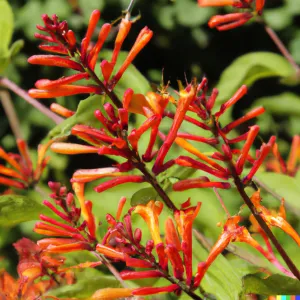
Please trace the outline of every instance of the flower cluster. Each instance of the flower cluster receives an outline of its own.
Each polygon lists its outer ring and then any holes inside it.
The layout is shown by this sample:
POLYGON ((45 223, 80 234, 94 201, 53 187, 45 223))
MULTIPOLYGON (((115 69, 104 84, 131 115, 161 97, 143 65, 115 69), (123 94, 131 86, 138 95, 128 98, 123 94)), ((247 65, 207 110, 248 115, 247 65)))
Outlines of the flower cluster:
POLYGON ((122 46, 131 28, 132 22, 126 17, 121 21, 116 39, 111 61, 102 60, 100 66, 103 79, 101 81, 94 72, 99 54, 108 36, 112 30, 112 25, 108 23, 103 24, 98 34, 97 42, 93 45, 91 41, 100 17, 100 11, 94 10, 91 15, 88 28, 85 36, 78 46, 75 35, 73 31, 69 29, 66 21, 59 22, 57 15, 53 15, 51 19, 47 14, 42 16, 44 26, 36 26, 43 34, 38 33, 34 35, 45 43, 40 44, 40 49, 52 53, 48 55, 34 55, 28 59, 28 63, 49 66, 53 66, 71 69, 76 72, 72 75, 55 80, 42 79, 37 81, 35 85, 36 89, 29 90, 29 95, 35 98, 47 98, 72 95, 77 94, 94 93, 98 94, 109 93, 118 82, 128 67, 137 55, 151 39, 153 32, 146 27, 142 29, 129 53, 127 57, 115 75, 113 75, 114 69, 122 46), (86 85, 78 85, 72 84, 82 80, 88 80, 90 79, 95 83, 86 85))
POLYGON ((256 15, 261 15, 265 4, 265 0, 254 0, 256 1, 250 0, 198 0, 198 2, 201 7, 214 6, 222 7, 223 6, 231 6, 240 10, 243 12, 229 13, 231 14, 213 16, 209 21, 208 24, 210 28, 215 28, 220 31, 230 30, 243 25, 256 15))
POLYGON ((0 176, 0 185, 2 185, 19 189, 26 189, 37 184, 41 177, 42 173, 48 162, 50 157, 45 157, 46 152, 52 141, 50 141, 43 145, 39 145, 38 150, 38 156, 36 168, 34 169, 32 161, 30 157, 28 148, 27 143, 23 140, 17 139, 17 145, 19 150, 19 154, 8 153, 0 146, 0 158, 4 160, 9 166, 7 166, 0 164, 0 174, 5 176, 0 176))
POLYGON ((0 298, 9 300, 20 299, 37 299, 46 293, 50 289, 62 284, 72 284, 74 280, 72 272, 67 271, 59 272, 58 269, 63 263, 63 258, 59 257, 49 259, 47 256, 44 256, 41 248, 29 239, 23 238, 15 243, 14 246, 19 256, 19 262, 17 268, 19 279, 14 279, 8 272, 0 270, 0 298))
MULTIPOLYGON (((94 113, 100 126, 91 126, 87 123, 78 123, 72 127, 71 134, 77 138, 77 142, 50 141, 39 153, 38 171, 32 173, 32 166, 26 148, 19 145, 21 155, 18 159, 2 151, 0 155, 17 171, 1 166, 0 173, 17 178, 15 186, 30 178, 30 184, 38 178, 47 160, 43 157, 50 143, 52 151, 66 155, 89 154, 106 155, 119 158, 112 167, 76 170, 71 180, 74 193, 67 192, 66 188, 58 183, 49 182, 52 202, 46 200, 42 203, 51 210, 51 217, 41 213, 40 221, 35 224, 34 232, 47 236, 31 246, 34 251, 33 260, 20 274, 29 277, 32 283, 39 276, 47 276, 56 283, 56 274, 63 279, 73 280, 71 269, 92 268, 102 264, 122 262, 125 269, 120 272, 120 281, 147 278, 159 278, 164 279, 161 287, 109 288, 98 290, 90 299, 101 299, 151 295, 166 292, 172 292, 179 297, 183 292, 195 299, 201 299, 198 295, 201 282, 212 263, 232 242, 243 242, 253 247, 281 271, 291 277, 298 275, 289 265, 291 272, 283 267, 275 256, 269 240, 272 236, 271 227, 279 227, 288 234, 299 244, 299 236, 286 220, 283 203, 278 213, 273 213, 262 205, 258 190, 250 200, 245 191, 245 187, 255 187, 252 181, 253 177, 265 161, 268 169, 281 168, 282 173, 296 175, 299 155, 299 136, 294 138, 289 161, 285 163, 279 153, 274 135, 257 150, 252 152, 260 129, 258 125, 252 125, 244 132, 237 134, 238 128, 264 113, 264 107, 255 108, 238 119, 222 125, 224 114, 246 95, 247 89, 246 85, 241 86, 234 95, 218 108, 217 104, 218 89, 209 90, 207 78, 203 78, 199 84, 195 79, 178 89, 175 98, 168 93, 168 87, 162 85, 162 89, 145 94, 136 94, 128 87, 120 101, 114 92, 114 88, 125 71, 136 56, 151 39, 152 33, 147 27, 143 29, 119 70, 114 70, 123 43, 130 30, 132 23, 127 15, 120 21, 111 60, 100 62, 101 76, 97 76, 95 70, 99 54, 112 28, 112 24, 104 24, 101 28, 95 45, 91 41, 100 17, 100 12, 96 10, 92 13, 85 37, 78 46, 73 30, 69 30, 67 21, 60 22, 55 14, 52 18, 43 15, 44 26, 37 26, 45 34, 35 34, 45 42, 39 47, 55 55, 36 55, 28 59, 30 63, 68 68, 75 71, 73 75, 55 80, 42 79, 36 82, 36 88, 29 91, 30 95, 37 98, 46 98, 86 93, 105 94, 105 102, 94 113), (197 269, 193 260, 193 227, 202 203, 191 206, 190 199, 182 203, 173 203, 164 184, 174 166, 193 171, 201 171, 201 176, 168 181, 172 189, 178 192, 196 188, 226 189, 235 188, 251 210, 252 231, 261 235, 265 242, 267 250, 256 241, 245 226, 240 225, 241 217, 228 215, 219 238, 211 249, 206 260, 198 263, 197 269), (102 237, 97 229, 103 223, 97 223, 93 210, 93 203, 85 198, 86 184, 101 179, 101 183, 94 188, 98 194, 116 186, 128 183, 147 183, 155 190, 156 196, 134 206, 122 217, 122 213, 126 200, 123 196, 117 208, 116 217, 106 213, 107 229, 102 237), (64 268, 64 258, 61 254, 83 250, 88 251, 98 258, 98 262, 87 262, 68 268, 64 268), (141 215, 152 237, 145 242, 145 232, 133 225, 132 215, 141 215), (160 231, 161 214, 165 204, 170 210, 170 216, 166 219, 164 232, 160 231), (134 115, 141 115, 144 121, 133 127, 128 120, 134 115), (199 143, 206 144, 211 148, 211 152, 204 153, 200 151, 199 143), (169 150, 178 145, 182 151, 172 157, 169 150), (168 132, 163 130, 166 119, 172 120, 168 132), (193 133, 182 130, 187 123, 195 129, 193 133), (149 133, 147 143, 141 147, 141 139, 149 133), (276 160, 268 160, 272 150, 276 160), (88 79, 87 84, 78 83, 88 79)), ((252 13, 253 0, 229 1, 210 1, 200 0, 199 5, 229 5, 248 11, 224 16, 214 16, 209 25, 223 31, 243 24, 255 15, 262 13, 264 1, 255 1, 255 13, 252 13)), ((67 118, 75 113, 55 103, 50 108, 55 112, 67 118)), ((25 290, 18 288, 18 295, 25 295, 25 290)))

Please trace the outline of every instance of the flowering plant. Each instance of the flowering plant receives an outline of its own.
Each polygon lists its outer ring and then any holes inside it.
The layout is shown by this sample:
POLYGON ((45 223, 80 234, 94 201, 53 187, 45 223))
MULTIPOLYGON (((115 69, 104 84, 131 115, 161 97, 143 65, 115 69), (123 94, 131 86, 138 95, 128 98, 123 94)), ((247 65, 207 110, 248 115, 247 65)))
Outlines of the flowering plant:
MULTIPOLYGON (((127 54, 121 51, 137 20, 131 16, 133 1, 116 21, 99 25, 101 13, 96 9, 92 11, 84 37, 80 40, 67 22, 60 20, 59 15, 42 15, 43 25, 37 25, 38 32, 34 36, 41 41, 39 48, 48 54, 37 54, 28 58, 29 64, 67 69, 65 75, 55 79, 38 79, 27 94, 7 78, 2 76, 0 83, 4 88, 14 91, 58 124, 39 145, 37 152, 37 163, 34 168, 26 142, 20 136, 17 120, 6 89, 0 95, 17 140, 19 154, 9 153, 0 147, 0 184, 5 187, 0 198, 0 222, 6 229, 24 221, 34 220, 32 241, 25 236, 13 244, 19 256, 17 280, 4 268, 0 270, 0 296, 5 299, 113 299, 163 294, 194 299, 258 299, 259 295, 270 296, 281 293, 298 293, 300 273, 291 251, 298 251, 300 237, 288 213, 297 216, 298 210, 291 200, 275 193, 265 180, 270 175, 279 174, 285 180, 297 180, 300 157, 300 135, 294 135, 287 160, 280 152, 280 139, 274 134, 265 139, 257 122, 267 110, 264 106, 258 106, 237 118, 229 116, 234 106, 244 100, 249 90, 246 84, 241 84, 229 95, 222 95, 222 89, 212 88, 206 77, 186 79, 185 83, 178 81, 178 88, 163 80, 152 90, 147 82, 145 91, 135 87, 145 80, 131 64, 150 42, 155 34, 148 26, 141 29, 127 54), (68 181, 44 172, 54 152, 62 157, 82 155, 83 167, 74 169, 68 181), (53 102, 48 109, 35 99, 70 97, 64 104, 53 102), (279 199, 278 208, 273 210, 263 199, 279 199), (73 109, 74 95, 89 95, 73 109), (105 53, 105 44, 113 38, 113 50, 105 53), (290 289, 270 288, 273 282, 291 287, 290 289), (138 75, 124 84, 125 76, 131 72, 138 75), (99 158, 110 158, 110 166, 103 166, 99 158), (281 236, 291 238, 289 252, 281 236), (43 186, 43 180, 55 177, 47 186, 43 186), (213 209, 217 211, 217 219, 211 214, 213 209), (18 219, 18 212, 28 215, 18 219), (84 163, 90 159, 93 167, 84 163), (267 286, 267 292, 260 285, 267 286)), ((221 31, 233 29, 262 16, 265 1, 199 1, 199 6, 231 6, 241 12, 211 18, 208 25, 221 31)), ((281 58, 295 77, 299 69, 290 56, 281 58)), ((277 36, 273 36, 274 43, 281 43, 277 36)))

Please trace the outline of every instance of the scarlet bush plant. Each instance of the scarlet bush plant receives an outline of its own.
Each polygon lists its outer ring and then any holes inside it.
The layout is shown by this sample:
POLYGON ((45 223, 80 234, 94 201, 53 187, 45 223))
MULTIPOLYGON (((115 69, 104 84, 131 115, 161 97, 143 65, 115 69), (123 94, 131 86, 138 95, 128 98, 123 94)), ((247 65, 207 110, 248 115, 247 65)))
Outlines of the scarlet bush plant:
MULTIPOLYGON (((287 234, 292 248, 299 252, 300 238, 296 228, 286 215, 284 198, 277 194, 257 175, 281 173, 284 177, 295 178, 299 169, 300 151, 300 135, 293 136, 289 157, 285 160, 280 153, 276 135, 260 142, 260 126, 256 124, 256 118, 262 118, 266 110, 263 106, 255 107, 241 117, 228 121, 228 114, 238 101, 242 101, 249 89, 245 84, 238 87, 226 101, 219 101, 219 89, 210 89, 207 77, 192 79, 174 89, 162 81, 161 86, 145 93, 136 92, 133 87, 137 83, 119 89, 122 80, 135 58, 149 44, 154 33, 147 26, 142 29, 127 55, 120 51, 136 20, 132 19, 129 8, 117 22, 103 24, 99 31, 100 10, 93 11, 84 37, 80 42, 66 21, 61 21, 58 15, 42 15, 43 25, 37 25, 35 37, 41 40, 39 48, 48 53, 33 55, 27 60, 31 64, 69 69, 70 75, 54 79, 39 79, 27 94, 6 78, 1 78, 1 84, 21 95, 58 124, 37 149, 37 163, 34 169, 25 140, 17 136, 18 154, 8 153, 0 147, 0 184, 5 186, 0 205, 20 204, 21 210, 29 213, 32 206, 39 212, 39 221, 35 222, 33 230, 39 236, 35 242, 25 237, 13 244, 19 256, 17 280, 4 269, 0 271, 0 296, 4 299, 111 299, 150 296, 165 293, 172 294, 177 298, 186 296, 192 299, 258 299, 259 295, 296 294, 299 289, 300 274, 297 265, 280 237, 287 234), (39 182, 53 152, 64 155, 107 156, 115 160, 110 167, 101 167, 96 160, 92 168, 76 170, 71 177, 71 191, 61 182, 48 181, 49 197, 40 187, 39 182), (200 220, 211 213, 205 206, 207 199, 200 193, 203 189, 214 195, 219 202, 214 204, 223 208, 225 217, 218 220, 220 229, 218 237, 210 236, 200 220), (89 98, 81 101, 76 112, 53 101, 49 110, 33 99, 87 94, 89 98), (97 202, 103 201, 103 195, 109 195, 109 201, 114 203, 114 212, 105 211, 105 220, 97 214, 97 202), (23 196, 32 188, 43 194, 43 206, 23 196), (81 297, 80 291, 89 287, 89 280, 84 281, 81 274, 93 274, 97 279, 96 286, 81 297), (100 58, 106 41, 110 37, 114 37, 114 47, 109 58, 100 58), (265 206, 263 197, 272 197, 281 200, 280 207, 274 210, 265 206), (223 198, 228 196, 235 203, 236 211, 230 212, 223 198), (130 185, 132 192, 125 198, 126 185, 130 185), (227 257, 227 253, 236 255, 235 259, 227 257), (190 197, 191 189, 198 191, 190 197)), ((235 1, 199 0, 199 6, 230 6, 243 11, 214 17, 209 22, 209 26, 222 31, 236 28, 251 19, 261 18, 265 1, 235 1)), ((273 35, 274 42, 282 48, 283 44, 273 35)), ((2 99, 8 96, 7 91, 2 91, 2 99)))

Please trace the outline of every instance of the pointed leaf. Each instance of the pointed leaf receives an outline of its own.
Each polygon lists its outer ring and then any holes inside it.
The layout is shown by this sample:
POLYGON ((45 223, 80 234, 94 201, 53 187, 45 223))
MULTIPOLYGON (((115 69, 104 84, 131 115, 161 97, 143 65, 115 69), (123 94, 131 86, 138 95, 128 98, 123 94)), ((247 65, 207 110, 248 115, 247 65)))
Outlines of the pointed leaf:
POLYGON ((244 293, 246 294, 250 293, 262 295, 300 295, 300 282, 299 280, 284 276, 279 274, 275 274, 265 279, 260 278, 254 275, 248 275, 243 278, 244 287, 245 287, 244 293))
POLYGON ((26 221, 34 220, 38 220, 39 214, 45 210, 44 206, 35 200, 25 196, 17 195, 4 195, 0 197, 0 226, 10 227, 26 221))

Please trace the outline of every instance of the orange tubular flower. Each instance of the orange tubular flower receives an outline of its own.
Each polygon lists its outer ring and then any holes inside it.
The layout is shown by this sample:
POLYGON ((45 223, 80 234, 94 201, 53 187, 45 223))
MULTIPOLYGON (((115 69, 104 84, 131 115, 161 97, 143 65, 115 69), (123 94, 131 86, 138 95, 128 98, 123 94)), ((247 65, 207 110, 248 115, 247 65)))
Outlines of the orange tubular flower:
POLYGON ((186 281, 189 286, 191 284, 192 276, 192 229, 193 223, 199 212, 201 206, 201 202, 198 202, 196 207, 192 207, 176 211, 174 215, 178 228, 179 233, 182 239, 181 248, 183 252, 184 256, 184 262, 186 273, 186 281))
POLYGON ((124 288, 104 288, 106 289, 101 289, 96 291, 89 299, 90 300, 111 300, 125 298, 133 296, 132 291, 134 289, 124 288))
POLYGON ((0 177, 0 184, 20 189, 26 189, 31 186, 36 184, 39 180, 44 169, 49 161, 49 157, 45 157, 46 151, 53 141, 49 141, 46 145, 39 145, 38 150, 38 159, 37 163, 36 170, 33 169, 33 164, 29 155, 27 144, 24 140, 18 139, 17 144, 20 154, 7 153, 4 149, 0 147, 0 158, 7 162, 9 167, 0 164, 0 175, 5 175, 0 177))
POLYGON ((160 238, 159 221, 159 216, 163 208, 163 203, 158 201, 150 200, 147 205, 137 205, 134 210, 134 212, 139 214, 145 221, 146 222, 151 234, 153 240, 155 245, 162 243, 161 236, 160 238))
POLYGON ((274 226, 280 228, 287 234, 293 238, 296 243, 300 246, 300 236, 286 220, 286 217, 284 205, 284 199, 282 199, 280 208, 278 213, 274 214, 261 204, 260 190, 258 190, 252 195, 251 200, 254 205, 256 209, 267 224, 269 227, 274 226))

